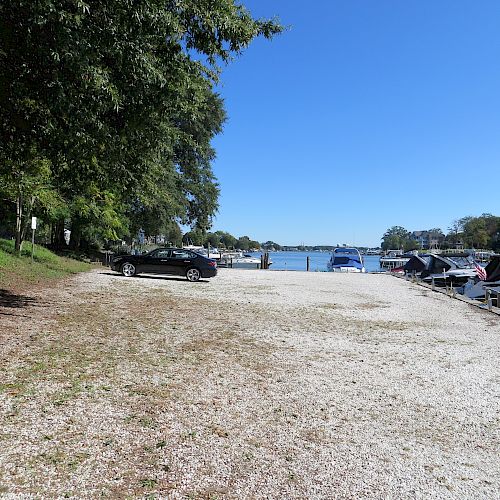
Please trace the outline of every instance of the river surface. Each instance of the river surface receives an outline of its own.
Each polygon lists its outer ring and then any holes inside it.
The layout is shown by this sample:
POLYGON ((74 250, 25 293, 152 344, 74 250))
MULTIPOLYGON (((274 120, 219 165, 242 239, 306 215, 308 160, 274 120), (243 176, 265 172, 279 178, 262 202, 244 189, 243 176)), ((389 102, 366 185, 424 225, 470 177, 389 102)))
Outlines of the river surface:
MULTIPOLYGON (((310 258, 310 271, 327 271, 327 262, 330 260, 331 252, 269 252, 271 263, 270 269, 277 270, 291 270, 306 271, 306 261, 308 255, 310 258)), ((379 262, 380 256, 376 255, 374 256, 363 256, 365 267, 367 272, 375 272, 380 271, 380 267, 379 262)), ((260 257, 260 252, 251 253, 252 256, 260 257)))

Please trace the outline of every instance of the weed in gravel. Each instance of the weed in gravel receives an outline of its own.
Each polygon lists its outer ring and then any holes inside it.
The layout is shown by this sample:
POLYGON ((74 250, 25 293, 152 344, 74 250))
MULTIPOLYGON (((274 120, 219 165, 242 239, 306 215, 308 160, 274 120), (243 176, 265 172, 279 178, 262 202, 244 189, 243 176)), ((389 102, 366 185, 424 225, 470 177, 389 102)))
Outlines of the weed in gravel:
POLYGON ((139 483, 141 487, 151 489, 155 487, 158 483, 159 482, 155 479, 151 478, 144 478, 140 480, 139 483))
POLYGON ((151 429, 156 427, 156 423, 154 419, 152 417, 148 416, 143 416, 138 419, 138 422, 142 427, 149 428, 151 429))

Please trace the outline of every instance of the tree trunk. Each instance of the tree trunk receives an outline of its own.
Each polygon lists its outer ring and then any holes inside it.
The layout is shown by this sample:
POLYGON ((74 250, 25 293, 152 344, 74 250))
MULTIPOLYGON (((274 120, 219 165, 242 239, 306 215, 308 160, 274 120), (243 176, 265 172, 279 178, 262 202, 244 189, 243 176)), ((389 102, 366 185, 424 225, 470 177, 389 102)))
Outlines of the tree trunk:
POLYGON ((71 227, 71 231, 70 248, 74 250, 78 250, 80 248, 81 240, 81 223, 75 218, 73 218, 71 227))
POLYGON ((52 244, 56 249, 61 249, 66 247, 64 236, 64 219, 60 219, 53 224, 52 244))

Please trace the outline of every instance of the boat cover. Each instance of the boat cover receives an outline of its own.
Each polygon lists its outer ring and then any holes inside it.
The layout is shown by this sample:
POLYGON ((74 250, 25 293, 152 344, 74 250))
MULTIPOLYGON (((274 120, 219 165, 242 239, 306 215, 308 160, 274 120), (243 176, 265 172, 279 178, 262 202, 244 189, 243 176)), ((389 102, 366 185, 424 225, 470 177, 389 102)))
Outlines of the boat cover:
POLYGON ((428 263, 425 269, 421 273, 421 277, 424 278, 433 274, 439 274, 443 272, 443 270, 446 271, 450 270, 452 266, 448 262, 438 255, 431 255, 428 263))
POLYGON ((500 281, 500 255, 497 254, 492 256, 490 261, 485 269, 487 276, 486 282, 500 281))
POLYGON ((407 263, 402 267, 406 273, 410 273, 414 272, 419 273, 423 271, 427 266, 428 262, 428 258, 426 259, 421 256, 413 255, 407 263))

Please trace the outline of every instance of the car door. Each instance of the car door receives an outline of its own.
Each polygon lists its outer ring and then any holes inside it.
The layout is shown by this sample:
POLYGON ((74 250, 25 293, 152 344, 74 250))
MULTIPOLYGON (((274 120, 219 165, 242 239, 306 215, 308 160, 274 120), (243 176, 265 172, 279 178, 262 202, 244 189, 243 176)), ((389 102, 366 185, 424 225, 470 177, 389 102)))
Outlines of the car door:
POLYGON ((170 249, 158 249, 150 253, 148 261, 146 264, 148 270, 143 272, 163 274, 172 274, 173 270, 171 267, 169 262, 170 258, 170 249))
POLYGON ((195 254, 187 250, 181 249, 176 249, 171 251, 171 255, 170 262, 173 269, 172 274, 181 275, 185 275, 187 269, 193 266, 196 256, 195 254))
POLYGON ((136 260, 138 269, 138 272, 147 273, 152 272, 154 261, 155 263, 155 257, 156 251, 155 251, 142 255, 137 255, 136 260))

